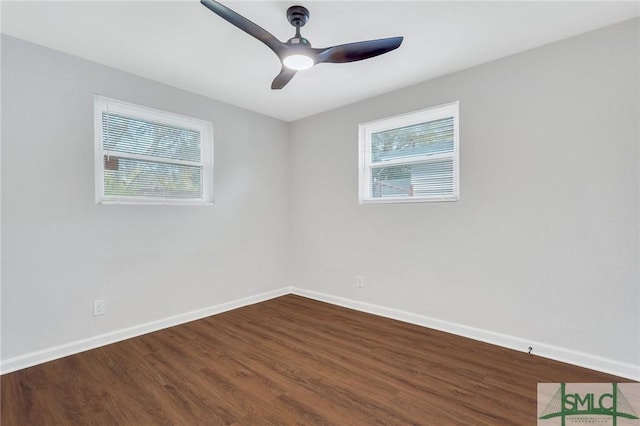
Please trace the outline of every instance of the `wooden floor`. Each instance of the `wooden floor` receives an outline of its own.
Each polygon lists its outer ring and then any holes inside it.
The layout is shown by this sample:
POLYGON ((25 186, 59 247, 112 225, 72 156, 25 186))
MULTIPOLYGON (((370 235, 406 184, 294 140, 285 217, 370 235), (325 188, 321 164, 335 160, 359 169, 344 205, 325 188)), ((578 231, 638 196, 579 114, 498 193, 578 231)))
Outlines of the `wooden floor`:
POLYGON ((323 424, 350 425, 387 424, 459 425, 536 425, 536 387, 538 382, 623 382, 627 380, 432 330, 342 308, 291 295, 260 303, 1 376, 1 426, 105 424, 122 425, 323 424))

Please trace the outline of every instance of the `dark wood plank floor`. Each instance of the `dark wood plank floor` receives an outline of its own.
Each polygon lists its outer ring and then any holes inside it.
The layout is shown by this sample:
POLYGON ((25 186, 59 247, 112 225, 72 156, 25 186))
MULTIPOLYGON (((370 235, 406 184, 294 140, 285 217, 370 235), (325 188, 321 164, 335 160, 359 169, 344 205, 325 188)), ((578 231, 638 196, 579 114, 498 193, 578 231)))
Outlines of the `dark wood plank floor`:
POLYGON ((348 425, 385 424, 463 425, 536 425, 536 387, 538 382, 623 382, 627 380, 432 330, 334 306, 292 295, 279 298, 125 341, 5 375, 1 379, 1 426, 102 424, 119 425, 325 424, 348 425))

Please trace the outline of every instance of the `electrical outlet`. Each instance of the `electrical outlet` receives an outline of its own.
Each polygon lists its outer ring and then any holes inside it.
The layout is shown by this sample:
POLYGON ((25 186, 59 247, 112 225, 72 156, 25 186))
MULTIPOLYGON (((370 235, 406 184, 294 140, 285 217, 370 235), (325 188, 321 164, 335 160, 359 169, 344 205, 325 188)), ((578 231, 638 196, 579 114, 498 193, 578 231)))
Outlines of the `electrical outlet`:
POLYGON ((94 300, 93 305, 93 316, 97 316, 104 315, 106 312, 106 301, 102 299, 100 300, 94 300))
POLYGON ((356 278, 356 287, 363 288, 364 286, 364 277, 361 275, 357 275, 356 278))

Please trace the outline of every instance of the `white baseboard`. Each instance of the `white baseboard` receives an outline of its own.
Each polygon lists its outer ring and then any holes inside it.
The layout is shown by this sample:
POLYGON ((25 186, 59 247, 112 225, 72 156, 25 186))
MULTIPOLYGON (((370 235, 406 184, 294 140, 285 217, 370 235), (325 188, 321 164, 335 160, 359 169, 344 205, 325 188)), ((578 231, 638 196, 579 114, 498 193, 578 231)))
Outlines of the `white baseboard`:
POLYGON ((181 324, 257 303, 288 294, 291 292, 289 287, 280 289, 231 301, 217 305, 177 315, 135 326, 96 336, 33 352, 0 361, 0 373, 4 374, 92 349, 181 324))
POLYGON ((528 352, 530 346, 534 349, 530 352, 535 355, 603 372, 633 380, 640 381, 640 366, 622 362, 540 342, 530 340, 454 323, 412 313, 322 293, 291 287, 291 293, 336 305, 438 330, 507 348, 519 351, 528 352))
POLYGON ((0 362, 0 374, 4 374, 127 339, 260 302, 291 293, 312 299, 417 325, 442 331, 519 351, 528 352, 529 346, 534 347, 532 354, 634 380, 640 381, 640 366, 609 359, 565 348, 441 320, 404 311, 294 287, 285 287, 280 289, 236 300, 116 331, 7 359, 0 362))

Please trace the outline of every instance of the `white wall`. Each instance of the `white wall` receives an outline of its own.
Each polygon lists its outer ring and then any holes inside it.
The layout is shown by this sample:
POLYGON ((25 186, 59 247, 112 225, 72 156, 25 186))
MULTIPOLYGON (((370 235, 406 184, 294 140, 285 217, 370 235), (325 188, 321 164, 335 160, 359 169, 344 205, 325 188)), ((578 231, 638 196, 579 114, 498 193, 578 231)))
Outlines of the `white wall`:
POLYGON ((347 305, 362 302, 493 333, 542 344, 571 358, 572 350, 589 356, 595 365, 601 356, 607 365, 640 377, 639 208, 639 27, 636 19, 295 122, 292 126, 293 206, 293 260, 295 284, 329 300, 347 299, 347 305), (457 100, 460 100, 461 200, 453 203, 358 205, 358 123, 457 100), (365 275, 365 289, 355 288, 355 274, 365 275))
POLYGON ((288 125, 280 121, 6 36, 2 37, 2 361, 67 344, 281 288, 287 276, 288 244, 288 125), (95 205, 94 198, 93 141, 93 94, 102 95, 214 122, 216 203, 213 207, 95 205), (92 300, 102 298, 107 300, 107 315, 92 317, 92 300))

